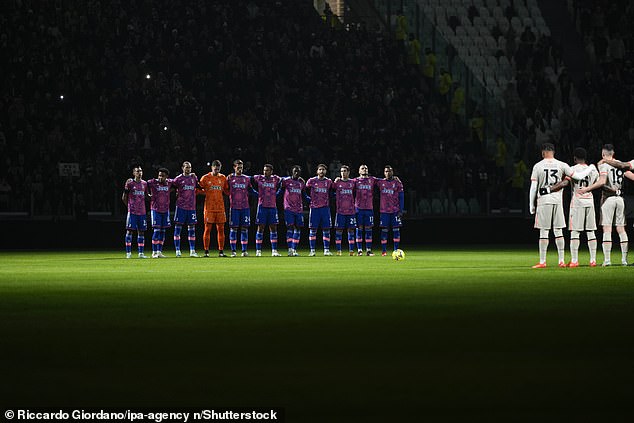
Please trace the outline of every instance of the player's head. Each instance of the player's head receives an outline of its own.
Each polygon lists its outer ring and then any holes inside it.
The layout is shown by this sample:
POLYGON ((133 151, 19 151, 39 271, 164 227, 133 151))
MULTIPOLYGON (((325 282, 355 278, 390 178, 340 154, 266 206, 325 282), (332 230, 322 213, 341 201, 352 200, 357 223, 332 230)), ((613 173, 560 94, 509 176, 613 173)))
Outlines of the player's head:
POLYGON ((211 169, 212 173, 216 175, 217 174, 219 173, 222 167, 222 165, 220 161, 218 160, 213 160, 211 163, 211 169))
POLYGON ((264 164, 263 169, 263 175, 266 177, 270 177, 272 174, 274 169, 272 164, 266 163, 268 164, 264 164))
POLYGON ((134 179, 138 180, 142 179, 143 173, 142 166, 137 164, 132 167, 132 174, 134 179))
POLYGON ((611 144, 604 144, 602 148, 602 157, 605 158, 612 158, 614 155, 614 146, 611 144))
POLYGON ((584 148, 580 147, 579 147, 574 150, 573 154, 575 163, 579 164, 583 164, 586 163, 587 157, 587 152, 584 148))
POLYGON ((302 169, 301 168, 299 165, 294 165, 291 170, 291 175, 293 179, 298 179, 301 174, 302 169))
POLYGON ((349 166, 345 165, 342 165, 340 169, 340 174, 342 179, 348 179, 350 175, 350 170, 349 166))
POLYGON ((327 170, 328 169, 326 165, 322 163, 323 164, 318 164, 316 174, 317 172, 317 176, 321 178, 325 177, 327 170))
POLYGON ((359 175, 362 177, 367 177, 369 174, 369 169, 367 165, 365 164, 361 164, 359 168, 359 175))
POLYGON ((192 167, 190 162, 186 161, 184 161, 182 165, 182 170, 184 175, 188 175, 191 173, 192 167))
POLYGON ((555 149, 555 148, 554 144, 547 142, 546 142, 542 144, 542 157, 546 158, 550 158, 554 157, 555 149))
POLYGON ((169 170, 167 169, 168 168, 162 167, 158 169, 158 174, 157 179, 158 179, 160 183, 164 183, 169 176, 169 170))
POLYGON ((394 174, 394 173, 393 169, 391 165, 385 165, 384 168, 384 175, 386 179, 392 179, 394 174))
POLYGON ((241 175, 244 167, 244 164, 242 160, 238 159, 237 159, 233 161, 233 165, 234 171, 237 175, 241 175))

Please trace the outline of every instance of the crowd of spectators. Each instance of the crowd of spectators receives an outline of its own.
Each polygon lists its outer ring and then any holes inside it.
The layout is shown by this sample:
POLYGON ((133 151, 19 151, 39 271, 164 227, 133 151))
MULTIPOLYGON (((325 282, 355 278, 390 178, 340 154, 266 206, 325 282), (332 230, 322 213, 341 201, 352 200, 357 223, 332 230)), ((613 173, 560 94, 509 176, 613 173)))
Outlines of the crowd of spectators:
POLYGON ((62 215, 88 210, 121 213, 120 192, 133 162, 145 166, 145 178, 152 177, 159 166, 166 166, 176 175, 183 160, 191 161, 199 175, 207 171, 207 161, 222 159, 227 173, 234 158, 245 160, 248 173, 260 173, 263 163, 272 162, 283 176, 295 162, 303 166, 305 178, 313 174, 317 163, 368 164, 375 175, 381 176, 383 165, 389 162, 417 198, 434 195, 473 197, 486 192, 488 161, 465 147, 470 142, 468 130, 456 120, 445 101, 434 100, 417 67, 408 65, 407 52, 390 35, 357 27, 334 27, 321 19, 309 1, 247 1, 187 2, 183 0, 79 1, 36 2, 15 0, 0 18, 0 56, 3 62, 0 98, 0 155, 4 160, 0 178, 10 200, 5 206, 38 214, 62 215), (79 162, 81 176, 59 176, 59 163, 79 162))

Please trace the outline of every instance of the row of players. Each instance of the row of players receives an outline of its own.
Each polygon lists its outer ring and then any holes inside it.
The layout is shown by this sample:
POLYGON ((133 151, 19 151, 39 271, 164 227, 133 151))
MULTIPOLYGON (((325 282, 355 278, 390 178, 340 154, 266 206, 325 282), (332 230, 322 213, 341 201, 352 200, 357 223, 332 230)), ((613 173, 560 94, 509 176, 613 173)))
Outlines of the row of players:
POLYGON ((578 147, 574 152, 575 165, 571 166, 554 158, 555 152, 554 144, 544 143, 542 147, 542 160, 534 165, 532 172, 529 199, 529 207, 531 214, 535 214, 535 228, 539 229, 539 263, 532 268, 546 268, 546 255, 549 242, 549 230, 553 231, 558 254, 558 267, 579 267, 578 254, 580 243, 580 234, 585 231, 590 255, 590 267, 596 267, 597 240, 595 234, 597 228, 592 190, 601 189, 600 221, 603 229, 602 248, 604 256, 603 266, 611 266, 612 234, 614 226, 619 237, 621 252, 621 264, 627 266, 628 238, 625 228, 625 207, 621 192, 624 177, 634 181, 634 160, 625 163, 614 159, 614 145, 607 144, 602 147, 602 158, 597 167, 587 164, 587 151, 578 147), (565 243, 562 230, 566 226, 564 218, 562 188, 571 183, 572 197, 569 212, 570 245, 571 261, 566 264, 564 256, 565 243))
POLYGON ((174 243, 177 257, 181 257, 181 233, 183 226, 187 226, 190 257, 199 257, 195 250, 197 216, 196 211, 196 194, 205 195, 204 220, 205 226, 203 239, 205 257, 209 257, 209 247, 212 228, 216 226, 219 256, 224 257, 225 232, 224 227, 226 220, 224 195, 229 196, 229 238, 232 258, 237 256, 238 235, 240 236, 241 256, 248 256, 248 229, 251 219, 249 195, 258 197, 256 244, 256 256, 261 256, 265 227, 269 228, 272 256, 279 256, 277 228, 278 221, 277 198, 283 196, 284 217, 287 229, 288 256, 296 256, 304 221, 303 212, 303 199, 309 204, 309 256, 315 256, 317 233, 321 228, 325 256, 330 256, 330 240, 331 218, 330 201, 334 196, 336 204, 335 231, 336 254, 341 256, 343 231, 347 233, 349 255, 363 255, 363 240, 366 244, 366 255, 372 256, 372 229, 374 225, 373 201, 375 190, 379 192, 382 256, 387 255, 388 232, 392 230, 394 251, 399 248, 402 211, 404 207, 403 185, 389 164, 384 167, 384 178, 370 177, 368 165, 360 165, 358 178, 350 179, 350 168, 345 165, 340 168, 341 176, 333 180, 326 177, 327 165, 317 165, 316 175, 306 181, 301 177, 301 166, 292 167, 291 176, 281 177, 273 174, 273 166, 265 163, 262 175, 248 176, 243 174, 243 163, 240 159, 233 162, 233 173, 227 176, 221 173, 222 163, 215 159, 210 165, 211 171, 198 179, 189 161, 182 164, 182 174, 170 180, 168 168, 159 168, 157 177, 144 182, 142 166, 133 167, 133 178, 126 181, 122 198, 128 209, 125 240, 127 258, 131 258, 133 232, 137 232, 138 256, 144 259, 144 234, 147 228, 146 215, 146 198, 150 198, 152 229, 152 258, 165 257, 162 251, 167 229, 170 225, 170 190, 176 190, 176 207, 174 215, 174 243))

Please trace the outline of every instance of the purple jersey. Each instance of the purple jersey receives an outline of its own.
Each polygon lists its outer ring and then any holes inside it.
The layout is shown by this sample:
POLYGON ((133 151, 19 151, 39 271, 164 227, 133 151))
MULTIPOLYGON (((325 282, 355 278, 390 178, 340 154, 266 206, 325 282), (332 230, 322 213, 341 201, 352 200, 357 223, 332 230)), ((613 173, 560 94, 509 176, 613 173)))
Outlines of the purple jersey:
POLYGON ((252 177, 256 182, 258 194, 258 205, 263 207, 274 208, 276 207, 276 193, 281 179, 278 175, 273 175, 267 178, 263 175, 256 175, 252 177))
POLYGON ((335 191, 336 195, 336 213, 342 215, 355 215, 354 204, 354 194, 355 182, 352 178, 345 181, 343 179, 333 183, 333 187, 335 191))
POLYGON ((311 198, 310 208, 314 208, 329 207, 329 192, 332 186, 332 180, 328 178, 319 179, 318 177, 312 177, 306 182, 306 187, 309 191, 309 195, 311 198))
POLYGON ((354 179, 355 185, 355 207, 360 210, 373 210, 373 197, 374 189, 378 180, 378 179, 373 176, 367 177, 358 177, 354 179))
POLYGON ((249 207, 248 195, 250 183, 250 177, 245 175, 238 176, 234 174, 230 174, 227 178, 229 188, 230 208, 235 210, 248 209, 249 207))
POLYGON ((402 183, 394 179, 389 180, 385 179, 379 179, 377 183, 379 187, 380 197, 380 213, 395 213, 401 211, 400 206, 399 193, 404 191, 402 183))
POLYGON ((302 196, 302 192, 305 187, 305 183, 299 179, 295 180, 290 177, 283 179, 281 184, 284 189, 284 210, 291 211, 297 213, 301 213, 303 210, 302 196))
POLYGON ((188 210, 196 210, 196 193, 195 191, 198 181, 197 177, 191 174, 187 176, 180 174, 172 181, 177 190, 177 198, 176 205, 179 209, 188 210))
POLYGON ((128 193, 128 212, 135 215, 146 215, 146 210, 145 197, 148 191, 147 182, 143 180, 137 182, 137 181, 131 179, 125 182, 124 191, 128 193))
POLYGON ((170 201, 170 190, 173 184, 173 179, 166 179, 165 183, 160 183, 158 179, 151 179, 147 182, 151 199, 151 209, 160 213, 164 213, 169 211, 170 201))

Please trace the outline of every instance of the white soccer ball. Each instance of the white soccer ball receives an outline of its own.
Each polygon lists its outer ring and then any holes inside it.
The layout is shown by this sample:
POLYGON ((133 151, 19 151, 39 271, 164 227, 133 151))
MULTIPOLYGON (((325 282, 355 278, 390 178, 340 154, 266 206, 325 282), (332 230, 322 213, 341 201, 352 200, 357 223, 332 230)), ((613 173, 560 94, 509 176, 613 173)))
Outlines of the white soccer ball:
POLYGON ((405 259, 405 255, 404 251, 400 249, 397 249, 392 252, 392 258, 397 261, 403 260, 405 259))

